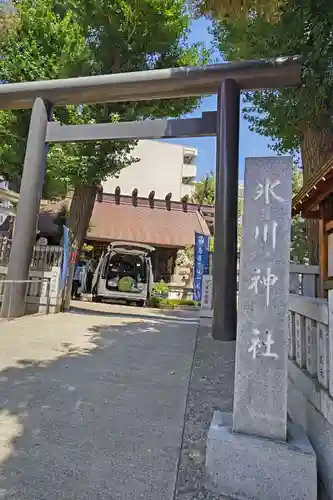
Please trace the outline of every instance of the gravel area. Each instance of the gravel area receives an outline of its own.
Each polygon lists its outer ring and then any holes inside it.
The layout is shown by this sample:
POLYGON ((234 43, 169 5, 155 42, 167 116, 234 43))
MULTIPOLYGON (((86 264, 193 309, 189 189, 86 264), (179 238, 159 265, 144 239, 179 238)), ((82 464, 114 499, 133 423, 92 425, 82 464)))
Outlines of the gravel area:
POLYGON ((183 442, 176 485, 174 500, 229 500, 225 497, 215 495, 205 489, 205 451, 207 434, 214 410, 232 411, 234 377, 235 342, 217 342, 211 339, 211 328, 207 326, 200 326, 198 334, 190 383, 186 411, 183 442))
MULTIPOLYGON (((232 498, 214 494, 205 489, 205 458, 207 434, 214 410, 232 411, 234 382, 234 374, 235 342, 217 342, 211 339, 211 326, 200 326, 198 333, 189 387, 185 419, 183 440, 175 491, 174 500, 233 500, 232 498)), ((320 480, 318 480, 318 500, 328 500, 328 496, 320 480)))

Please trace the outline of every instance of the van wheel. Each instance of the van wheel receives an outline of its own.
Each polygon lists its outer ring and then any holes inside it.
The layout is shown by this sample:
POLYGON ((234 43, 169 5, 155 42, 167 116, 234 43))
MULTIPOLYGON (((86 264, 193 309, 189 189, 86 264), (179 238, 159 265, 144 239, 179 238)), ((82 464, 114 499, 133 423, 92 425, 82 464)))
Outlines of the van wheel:
POLYGON ((138 307, 144 307, 145 303, 145 301, 143 300, 139 300, 141 301, 137 301, 136 304, 138 307))

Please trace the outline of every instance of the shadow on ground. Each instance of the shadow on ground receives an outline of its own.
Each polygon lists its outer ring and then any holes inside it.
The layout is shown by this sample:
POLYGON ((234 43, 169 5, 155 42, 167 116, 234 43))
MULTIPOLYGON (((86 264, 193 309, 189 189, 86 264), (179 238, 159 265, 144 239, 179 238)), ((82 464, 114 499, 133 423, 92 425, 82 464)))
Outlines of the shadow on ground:
MULTIPOLYGON (((0 372, 0 451, 1 471, 0 498, 7 500, 50 500, 121 499, 170 500, 173 496, 183 429, 186 400, 195 346, 197 326, 190 321, 165 321, 160 318, 145 317, 141 319, 124 317, 116 325, 106 324, 108 318, 100 318, 101 323, 90 327, 88 319, 86 328, 82 328, 80 342, 63 341, 44 356, 39 351, 38 360, 28 355, 6 362, 6 368, 0 372)), ((69 321, 74 321, 72 315, 68 315, 69 321)), ((99 322, 95 312, 94 322, 99 322)))
POLYGON ((113 317, 121 317, 126 318, 130 317, 147 320, 147 317, 159 320, 169 320, 178 322, 182 321, 189 322, 198 323, 199 319, 199 311, 182 310, 146 309, 140 309, 136 307, 124 306, 113 304, 98 304, 98 309, 96 308, 94 303, 84 302, 77 301, 77 302, 72 301, 72 304, 70 310, 72 314, 81 314, 90 315, 92 314, 100 316, 113 317))

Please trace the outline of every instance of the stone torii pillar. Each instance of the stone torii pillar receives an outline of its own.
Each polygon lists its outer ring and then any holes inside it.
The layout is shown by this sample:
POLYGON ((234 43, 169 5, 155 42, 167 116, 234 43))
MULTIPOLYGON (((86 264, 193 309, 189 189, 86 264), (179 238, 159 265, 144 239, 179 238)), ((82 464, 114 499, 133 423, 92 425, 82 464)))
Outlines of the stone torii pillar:
POLYGON ((6 285, 1 310, 1 317, 18 317, 24 314, 27 279, 32 258, 36 234, 36 230, 44 179, 45 147, 48 119, 48 110, 42 98, 37 98, 33 105, 25 156, 19 201, 18 206, 7 276, 8 283, 6 285))
POLYGON ((213 270, 214 311, 213 316, 212 336, 215 340, 226 341, 236 340, 237 320, 237 232, 238 210, 238 172, 239 138, 240 90, 235 81, 231 79, 226 79, 221 84, 218 96, 216 147, 217 151, 216 166, 216 188, 213 270))

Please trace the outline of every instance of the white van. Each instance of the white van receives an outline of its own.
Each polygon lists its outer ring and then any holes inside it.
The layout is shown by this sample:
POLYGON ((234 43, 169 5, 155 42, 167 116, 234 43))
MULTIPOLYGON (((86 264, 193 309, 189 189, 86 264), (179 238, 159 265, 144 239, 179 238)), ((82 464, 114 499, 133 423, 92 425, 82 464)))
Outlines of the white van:
POLYGON ((92 283, 92 299, 96 302, 118 300, 128 302, 134 302, 139 306, 144 306, 151 294, 153 282, 153 276, 151 259, 150 254, 156 249, 150 246, 135 243, 125 242, 115 242, 110 244, 107 253, 102 255, 95 272, 92 283))

